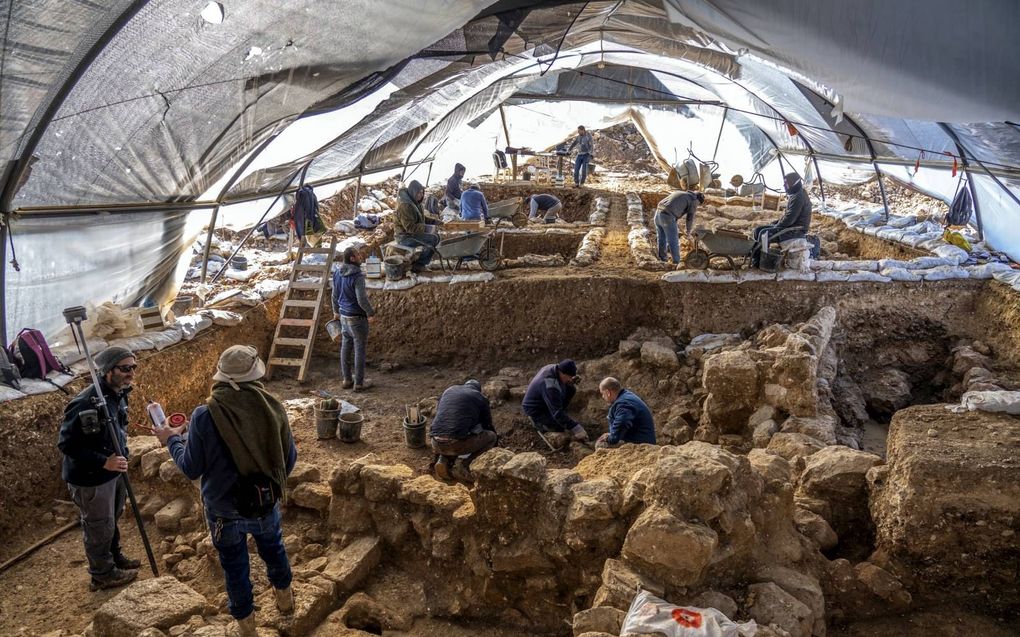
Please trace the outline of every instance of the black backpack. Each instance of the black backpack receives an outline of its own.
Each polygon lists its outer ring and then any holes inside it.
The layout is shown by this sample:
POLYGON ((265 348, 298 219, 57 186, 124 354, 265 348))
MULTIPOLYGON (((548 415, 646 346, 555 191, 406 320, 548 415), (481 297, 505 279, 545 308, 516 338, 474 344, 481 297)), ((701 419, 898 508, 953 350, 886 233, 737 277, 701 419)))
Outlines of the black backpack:
POLYGON ((973 210, 973 201, 969 188, 961 182, 948 212, 946 226, 962 226, 968 224, 971 218, 973 210))
POLYGON ((20 391, 21 381, 21 375, 16 365, 12 363, 5 348, 0 347, 0 382, 20 391))

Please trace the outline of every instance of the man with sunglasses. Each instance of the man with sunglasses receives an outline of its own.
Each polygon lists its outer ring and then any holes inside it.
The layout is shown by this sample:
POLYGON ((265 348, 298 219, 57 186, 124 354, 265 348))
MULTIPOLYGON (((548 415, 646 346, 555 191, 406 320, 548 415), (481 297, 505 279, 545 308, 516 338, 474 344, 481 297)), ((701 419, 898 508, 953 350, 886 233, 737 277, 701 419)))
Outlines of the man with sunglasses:
POLYGON ((100 378, 100 386, 124 456, 117 455, 110 431, 94 404, 95 387, 91 384, 74 398, 66 407, 57 445, 63 454, 62 477, 67 483, 72 499, 79 508, 92 591, 122 586, 135 579, 140 562, 122 554, 117 521, 124 510, 126 494, 124 483, 119 477, 128 470, 127 447, 128 398, 137 365, 135 354, 126 348, 114 346, 100 352, 94 359, 100 378))

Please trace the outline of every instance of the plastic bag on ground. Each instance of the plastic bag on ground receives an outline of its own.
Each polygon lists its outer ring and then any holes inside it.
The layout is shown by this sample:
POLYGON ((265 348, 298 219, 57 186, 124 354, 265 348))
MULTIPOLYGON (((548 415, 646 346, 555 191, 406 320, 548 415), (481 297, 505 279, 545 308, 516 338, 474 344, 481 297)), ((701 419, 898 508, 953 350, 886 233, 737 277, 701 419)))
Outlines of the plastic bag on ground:
POLYGON ((733 622, 718 610, 675 606, 645 591, 641 591, 636 595, 624 620, 620 635, 639 634, 659 634, 668 637, 754 637, 757 633, 757 626, 754 620, 742 623, 733 622))
POLYGON ((963 394, 960 404, 969 411, 977 410, 991 412, 1000 412, 1015 415, 1020 415, 1020 391, 970 391, 963 394))

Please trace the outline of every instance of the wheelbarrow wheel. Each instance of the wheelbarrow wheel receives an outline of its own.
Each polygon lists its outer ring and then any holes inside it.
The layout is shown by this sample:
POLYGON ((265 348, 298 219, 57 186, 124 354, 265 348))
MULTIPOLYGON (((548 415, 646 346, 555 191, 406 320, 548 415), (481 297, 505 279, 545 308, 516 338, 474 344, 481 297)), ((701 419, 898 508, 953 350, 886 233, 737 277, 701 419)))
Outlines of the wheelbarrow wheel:
POLYGON ((684 260, 684 264, 687 269, 698 269, 700 270, 707 269, 711 257, 707 251, 698 249, 688 253, 684 260))
POLYGON ((502 256, 493 239, 490 237, 483 246, 478 256, 479 263, 482 269, 486 271, 495 271, 501 266, 502 256))
POLYGON ((714 255, 710 258, 715 259, 725 260, 728 269, 732 271, 736 271, 738 269, 734 260, 728 255, 714 255))
POLYGON ((511 217, 511 222, 514 228, 519 228, 524 227, 528 225, 528 216, 521 212, 515 212, 511 217))

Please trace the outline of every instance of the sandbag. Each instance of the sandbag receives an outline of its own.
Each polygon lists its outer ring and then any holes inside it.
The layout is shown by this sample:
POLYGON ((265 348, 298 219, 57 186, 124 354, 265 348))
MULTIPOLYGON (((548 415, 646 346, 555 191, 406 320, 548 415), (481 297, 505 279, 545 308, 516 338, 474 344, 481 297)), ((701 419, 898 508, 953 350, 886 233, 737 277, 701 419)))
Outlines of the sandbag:
POLYGON ((639 591, 633 600, 620 631, 620 635, 651 634, 663 635, 665 637, 753 637, 757 631, 757 625, 753 619, 742 623, 735 623, 718 610, 709 608, 682 607, 670 604, 646 591, 639 591))
POLYGON ((850 276, 850 271, 832 270, 820 270, 815 273, 816 282, 847 282, 850 276))
POLYGON ((988 263, 983 265, 971 266, 967 268, 970 278, 977 279, 989 279, 993 277, 996 272, 1013 272, 1012 268, 1007 264, 1003 263, 988 263))
POLYGON ((923 277, 915 272, 907 269, 894 267, 888 267, 880 270, 879 274, 883 276, 887 277, 893 281, 907 281, 912 282, 921 281, 923 277))
POLYGON ((865 260, 849 260, 847 261, 833 261, 832 270, 857 271, 870 271, 877 272, 879 265, 877 261, 865 260))
POLYGON ((850 282, 891 282, 890 278, 882 275, 877 272, 867 271, 858 271, 850 273, 850 274, 847 280, 850 282))
POLYGON ((961 405, 969 411, 980 411, 1004 413, 1015 415, 1020 415, 1020 391, 1006 391, 972 391, 964 393, 961 399, 961 405))
POLYGON ((662 276, 662 280, 672 283, 704 283, 708 281, 708 276, 705 271, 699 270, 679 270, 666 273, 662 276))
POLYGON ((966 261, 969 257, 969 253, 965 250, 955 245, 943 244, 932 250, 935 255, 948 260, 956 266, 966 261))
POLYGON ((922 274, 925 281, 951 280, 960 279, 965 279, 969 278, 969 273, 964 269, 957 266, 942 266, 926 270, 917 271, 918 274, 922 274))

